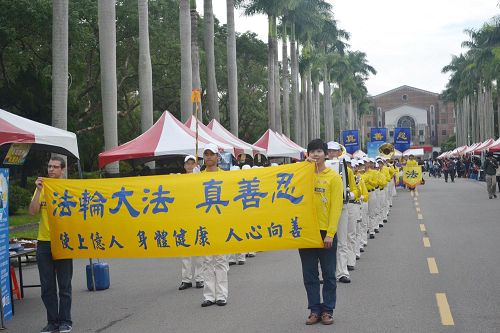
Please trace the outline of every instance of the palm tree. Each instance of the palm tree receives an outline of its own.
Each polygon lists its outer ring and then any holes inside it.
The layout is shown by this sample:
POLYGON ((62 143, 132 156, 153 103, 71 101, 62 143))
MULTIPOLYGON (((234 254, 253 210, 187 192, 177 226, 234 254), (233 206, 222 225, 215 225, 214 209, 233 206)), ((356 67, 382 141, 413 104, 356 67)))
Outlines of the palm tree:
POLYGON ((191 51, 191 33, 190 10, 190 4, 189 0, 180 0, 179 7, 180 40, 181 56, 181 90, 180 95, 181 121, 186 122, 192 114, 192 103, 191 99, 192 87, 192 74, 191 51))
POLYGON ((236 39, 234 15, 234 0, 226 0, 227 14, 227 27, 228 31, 227 36, 227 57, 228 79, 229 110, 230 126, 230 130, 234 135, 238 136, 238 92, 237 73, 236 50, 236 39))
POLYGON ((204 0, 204 41, 207 72, 207 87, 208 107, 208 111, 213 119, 220 121, 218 98, 218 91, 216 79, 214 47, 214 18, 213 13, 212 0, 204 0))
MULTIPOLYGON (((115 1, 107 0, 98 0, 98 14, 99 36, 100 61, 101 69, 101 86, 102 104, 105 150, 108 150, 118 145, 117 116, 117 87, 116 64, 116 29, 115 22, 116 18, 115 11, 115 1)), ((117 161, 106 166, 107 173, 119 173, 119 165, 117 161)))
POLYGON ((68 0, 53 0, 53 7, 52 43, 53 47, 52 58, 52 126, 67 130, 67 107, 68 85, 68 0))
MULTIPOLYGON (((192 89, 196 90, 201 91, 200 66, 199 56, 198 35, 198 14, 196 8, 196 0, 190 0, 191 12, 191 50, 192 72, 192 89)), ((201 102, 195 102, 198 109, 198 117, 201 121, 202 117, 202 106, 201 102)))
POLYGON ((284 131, 285 135, 290 136, 290 122, 289 101, 290 81, 288 67, 289 67, 288 60, 288 53, 287 30, 287 23, 285 18, 282 23, 283 32, 282 33, 282 76, 283 98, 283 105, 284 127, 284 131))
POLYGON ((138 66, 139 82, 139 90, 141 105, 141 128, 142 132, 147 131, 153 124, 153 100, 152 77, 152 69, 149 43, 148 0, 138 0, 139 32, 139 62, 138 66))

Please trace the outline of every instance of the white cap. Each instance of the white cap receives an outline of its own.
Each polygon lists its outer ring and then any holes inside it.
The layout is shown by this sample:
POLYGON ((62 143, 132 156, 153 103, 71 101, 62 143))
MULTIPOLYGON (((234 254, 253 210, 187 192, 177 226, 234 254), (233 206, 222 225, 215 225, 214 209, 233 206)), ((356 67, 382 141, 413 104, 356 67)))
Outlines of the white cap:
POLYGON ((240 170, 240 167, 235 165, 236 166, 232 166, 230 167, 230 171, 235 171, 240 170))
POLYGON ((376 162, 374 158, 369 158, 369 162, 373 163, 377 163, 376 162))
POLYGON ((358 159, 357 162, 358 165, 364 165, 365 163, 364 159, 358 159))
POLYGON ((196 158, 192 155, 187 155, 184 160, 184 162, 185 164, 188 160, 193 159, 191 160, 196 161, 196 158))
POLYGON ((251 169, 251 166, 247 164, 244 165, 240 168, 243 170, 251 169))
POLYGON ((271 163, 270 166, 278 166, 278 163, 271 163))
POLYGON ((341 150, 339 143, 334 141, 331 141, 327 143, 327 146, 328 150, 341 150))
POLYGON ((212 143, 210 143, 206 145, 205 146, 203 151, 209 150, 215 154, 219 153, 218 152, 218 146, 212 143))
POLYGON ((253 169, 258 168, 260 167, 255 165, 251 167, 253 169))
POLYGON ((353 160, 351 160, 351 165, 353 168, 357 166, 358 165, 357 161, 353 160))
POLYGON ((379 166, 379 165, 376 161, 375 163, 375 167, 378 168, 379 166))
POLYGON ((365 156, 365 158, 364 156, 362 160, 367 163, 370 162, 370 158, 367 156, 365 156))
POLYGON ((351 156, 350 158, 347 154, 344 158, 344 159, 347 163, 351 163, 351 156))

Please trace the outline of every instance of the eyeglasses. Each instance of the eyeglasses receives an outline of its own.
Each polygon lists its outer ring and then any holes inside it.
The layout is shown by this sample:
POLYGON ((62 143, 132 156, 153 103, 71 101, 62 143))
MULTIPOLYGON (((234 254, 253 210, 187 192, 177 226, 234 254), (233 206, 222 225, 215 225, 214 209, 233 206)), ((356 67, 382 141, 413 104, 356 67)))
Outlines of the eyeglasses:
POLYGON ((50 165, 49 163, 48 168, 49 169, 57 169, 61 168, 61 166, 55 165, 50 165))

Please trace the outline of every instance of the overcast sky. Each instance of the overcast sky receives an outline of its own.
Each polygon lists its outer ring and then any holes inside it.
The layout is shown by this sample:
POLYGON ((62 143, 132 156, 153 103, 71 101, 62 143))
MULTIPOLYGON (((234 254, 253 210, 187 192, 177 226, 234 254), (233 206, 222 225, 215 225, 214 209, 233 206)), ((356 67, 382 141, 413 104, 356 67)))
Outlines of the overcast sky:
MULTIPOLYGON (((333 11, 339 27, 351 33, 351 49, 366 52, 368 61, 379 72, 367 81, 369 95, 375 95, 403 85, 408 85, 438 93, 444 89, 448 79, 448 74, 441 74, 441 69, 451 61, 451 55, 462 53, 461 43, 468 38, 463 31, 469 28, 477 29, 494 16, 500 14, 497 4, 499 0, 404 0, 329 0, 333 5, 333 11)), ((252 31, 258 34, 261 39, 267 42, 267 20, 266 16, 245 17, 240 10, 236 14, 236 28, 238 32, 252 31)), ((214 14, 222 23, 226 22, 226 0, 213 0, 214 14)), ((203 0, 197 0, 198 10, 203 16, 203 0)))

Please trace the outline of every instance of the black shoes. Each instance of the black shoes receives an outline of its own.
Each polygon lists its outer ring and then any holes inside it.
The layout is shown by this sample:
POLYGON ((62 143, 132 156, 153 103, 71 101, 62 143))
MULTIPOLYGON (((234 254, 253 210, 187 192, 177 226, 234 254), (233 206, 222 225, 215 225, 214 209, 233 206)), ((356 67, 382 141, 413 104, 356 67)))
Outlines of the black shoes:
POLYGON ((201 305, 203 307, 207 307, 215 304, 215 302, 209 300, 205 300, 201 305))
POLYGON ((492 197, 497 198, 497 195, 495 194, 492 195, 494 196, 492 197))
POLYGON ((381 227, 385 227, 384 226, 383 224, 379 224, 380 229, 381 227))
POLYGON ((374 229, 375 234, 376 233, 379 233, 379 230, 378 229, 374 229))
POLYGON ((387 223, 388 221, 389 220, 385 219, 384 218, 383 223, 387 223))
POLYGON ((238 261, 238 265, 244 265, 245 263, 245 261, 238 261))
POLYGON ((236 265, 236 262, 231 261, 230 263, 229 261, 229 266, 236 265))
POLYGON ((372 239, 376 238, 375 237, 375 235, 374 234, 370 234, 369 238, 372 239))
POLYGON ((348 271, 352 271, 356 269, 355 268, 354 266, 347 265, 347 267, 348 271))
POLYGON ((364 248, 360 248, 360 252, 363 252, 361 253, 365 252, 364 248))
POLYGON ((184 290, 192 287, 192 283, 190 282, 182 282, 179 288, 177 289, 182 290, 184 290))
POLYGON ((204 282, 198 281, 196 283, 196 288, 200 289, 198 288, 203 288, 204 286, 204 282))
POLYGON ((227 303, 227 301, 223 300, 217 300, 216 303, 218 306, 225 306, 227 303))
POLYGON ((342 276, 339 280, 339 282, 344 283, 350 283, 351 281, 348 277, 344 276, 342 276))

